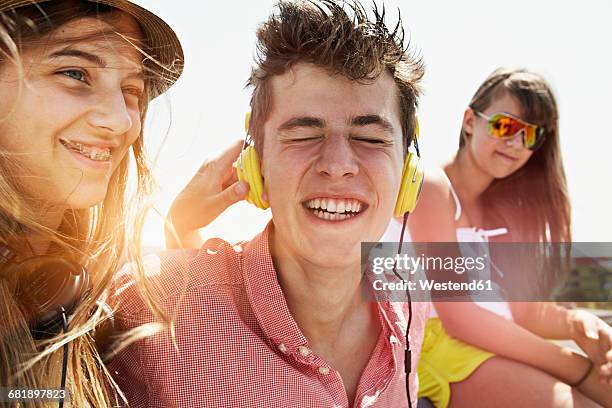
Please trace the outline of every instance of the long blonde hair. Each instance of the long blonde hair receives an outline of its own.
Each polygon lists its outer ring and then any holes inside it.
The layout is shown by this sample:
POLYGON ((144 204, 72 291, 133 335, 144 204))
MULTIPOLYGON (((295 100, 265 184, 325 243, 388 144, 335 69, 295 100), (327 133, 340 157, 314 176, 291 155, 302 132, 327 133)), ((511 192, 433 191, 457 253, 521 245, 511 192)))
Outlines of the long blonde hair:
MULTIPOLYGON (((160 311, 144 276, 139 250, 140 230, 147 207, 147 198, 154 185, 143 148, 143 130, 131 149, 137 176, 134 196, 127 200, 129 158, 127 154, 110 179, 106 196, 102 202, 89 209, 70 209, 65 212, 59 230, 51 230, 40 223, 32 200, 19 184, 16 174, 27 174, 27 169, 20 168, 7 151, 0 152, 0 241, 11 246, 20 258, 29 256, 27 246, 23 245, 25 232, 45 236, 53 245, 54 251, 79 263, 88 269, 92 279, 92 290, 78 306, 71 318, 69 332, 44 341, 34 340, 16 297, 15 283, 9 279, 0 279, 0 387, 19 388, 59 388, 63 343, 70 342, 66 385, 71 405, 81 407, 108 407, 117 405, 117 395, 109 384, 114 384, 103 364, 92 334, 102 315, 98 301, 106 299, 113 275, 125 251, 137 266, 137 281, 147 302, 155 314, 167 322, 165 315, 160 311), (130 237, 126 246, 126 236, 130 237)), ((0 64, 19 63, 19 51, 51 31, 72 20, 83 17, 112 17, 113 7, 80 1, 54 1, 38 5, 28 5, 2 14, 0 21, 0 64)), ((148 73, 140 116, 143 123, 150 96, 159 88, 155 71, 144 66, 148 73)), ((48 402, 29 401, 27 406, 47 406, 48 402)), ((148 65, 152 58, 145 58, 148 65)))

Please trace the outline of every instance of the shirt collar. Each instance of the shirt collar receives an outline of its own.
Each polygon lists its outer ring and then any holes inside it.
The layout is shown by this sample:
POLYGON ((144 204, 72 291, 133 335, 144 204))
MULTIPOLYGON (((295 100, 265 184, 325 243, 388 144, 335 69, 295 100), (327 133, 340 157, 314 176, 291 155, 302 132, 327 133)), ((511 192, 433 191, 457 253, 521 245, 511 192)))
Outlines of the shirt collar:
POLYGON ((245 246, 243 268, 244 272, 246 292, 257 319, 266 337, 270 339, 276 346, 283 344, 289 349, 294 349, 300 346, 306 345, 307 341, 291 315, 282 290, 278 282, 269 247, 269 238, 272 221, 270 221, 263 232, 245 246))
MULTIPOLYGON (((276 346, 282 344, 290 350, 307 345, 307 340, 302 333, 290 312, 283 292, 278 281, 270 251, 269 244, 270 229, 274 227, 271 220, 262 233, 257 236, 246 245, 244 249, 243 267, 245 279, 245 285, 247 296, 254 311, 255 316, 265 335, 276 346)), ((401 303, 384 301, 378 304, 385 332, 393 335, 400 343, 405 345, 406 318, 402 311, 401 303)))

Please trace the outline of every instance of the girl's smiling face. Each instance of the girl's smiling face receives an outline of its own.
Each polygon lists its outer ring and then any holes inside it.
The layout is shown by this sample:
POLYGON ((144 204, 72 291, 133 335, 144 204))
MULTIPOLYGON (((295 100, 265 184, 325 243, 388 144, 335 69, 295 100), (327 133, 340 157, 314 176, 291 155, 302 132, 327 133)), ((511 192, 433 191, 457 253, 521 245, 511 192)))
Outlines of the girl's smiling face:
POLYGON ((141 133, 141 109, 145 86, 141 53, 124 38, 137 42, 142 37, 136 20, 124 13, 119 13, 106 20, 98 18, 83 18, 72 20, 37 40, 36 45, 28 47, 19 53, 20 63, 5 58, 0 65, 0 149, 4 158, 10 165, 12 177, 25 194, 36 202, 60 209, 88 208, 101 202, 105 197, 111 176, 141 133))

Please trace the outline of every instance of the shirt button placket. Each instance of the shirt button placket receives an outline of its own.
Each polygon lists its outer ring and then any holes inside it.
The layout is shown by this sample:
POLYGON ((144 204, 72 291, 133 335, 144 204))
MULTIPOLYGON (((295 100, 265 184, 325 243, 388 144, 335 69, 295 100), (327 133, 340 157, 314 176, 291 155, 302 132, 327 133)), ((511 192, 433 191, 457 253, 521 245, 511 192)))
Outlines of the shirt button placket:
POLYGON ((307 347, 303 346, 299 346, 298 349, 299 352, 301 356, 306 357, 308 357, 309 356, 311 352, 307 347))

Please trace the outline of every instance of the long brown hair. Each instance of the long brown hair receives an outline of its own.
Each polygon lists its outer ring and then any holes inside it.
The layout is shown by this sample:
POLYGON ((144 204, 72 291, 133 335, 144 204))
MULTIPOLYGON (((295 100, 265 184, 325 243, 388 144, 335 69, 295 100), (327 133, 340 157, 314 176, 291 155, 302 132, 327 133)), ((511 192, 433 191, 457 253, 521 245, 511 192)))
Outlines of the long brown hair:
MULTIPOLYGON (((89 209, 70 209, 65 212, 59 230, 52 230, 41 224, 37 218, 36 204, 21 187, 17 175, 27 174, 27 169, 20 168, 8 151, 0 151, 0 241, 10 245, 17 253, 18 258, 30 256, 28 248, 23 245, 25 234, 34 233, 44 236, 51 242, 55 252, 78 262, 87 268, 92 278, 92 290, 77 308, 71 319, 69 333, 44 341, 34 340, 15 296, 14 281, 0 278, 0 387, 58 388, 60 383, 62 343, 70 342, 66 385, 71 405, 81 407, 108 407, 118 405, 109 385, 113 383, 105 369, 92 336, 92 331, 100 322, 100 308, 96 302, 106 299, 113 274, 125 251, 138 267, 138 282, 149 305, 158 316, 165 317, 158 308, 145 279, 139 252, 140 230, 148 196, 154 186, 143 148, 143 130, 131 148, 133 164, 136 169, 135 193, 131 199, 127 198, 129 158, 127 154, 110 179, 106 196, 102 202, 89 209), (126 246, 126 233, 131 238, 126 246)), ((111 22, 117 10, 112 7, 84 1, 69 0, 48 2, 16 8, 0 15, 0 64, 19 63, 20 52, 64 24, 81 17, 102 18, 111 22)), ((148 64, 157 63, 145 54, 146 85, 140 112, 143 123, 150 98, 164 85, 157 84, 158 76, 148 64)), ((29 401, 27 406, 47 406, 46 402, 29 401)), ((146 44, 139 44, 142 52, 147 53, 146 44)))
MULTIPOLYGON (((531 123, 541 126, 545 129, 545 141, 519 170, 507 177, 494 180, 482 195, 486 210, 485 223, 486 228, 494 228, 503 225, 508 226, 509 234, 502 240, 546 244, 564 242, 571 242, 571 210, 559 142, 559 118, 556 100, 550 86, 542 76, 525 69, 500 68, 493 72, 480 86, 471 100, 469 105, 473 110, 483 112, 496 99, 506 94, 515 99, 521 107, 521 117, 531 123)), ((560 253, 540 257, 544 264, 539 281, 540 287, 548 287, 558 281, 564 262, 560 253)), ((462 128, 459 143, 460 149, 465 147, 468 136, 462 128)), ((537 260, 533 260, 532 265, 538 265, 537 260)), ((550 246, 556 251, 558 247, 550 246)))

